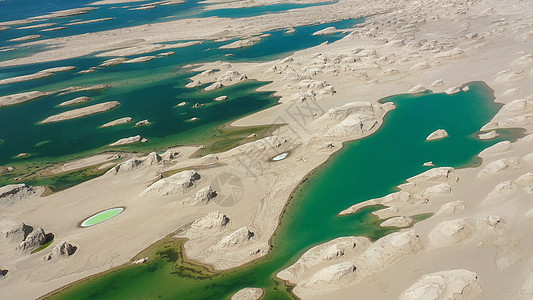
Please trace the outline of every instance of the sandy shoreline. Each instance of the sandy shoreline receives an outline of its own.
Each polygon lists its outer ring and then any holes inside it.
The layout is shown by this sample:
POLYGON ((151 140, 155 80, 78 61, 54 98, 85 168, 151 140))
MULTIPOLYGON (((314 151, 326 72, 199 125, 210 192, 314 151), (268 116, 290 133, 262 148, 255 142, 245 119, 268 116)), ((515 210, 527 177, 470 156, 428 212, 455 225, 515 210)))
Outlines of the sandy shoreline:
MULTIPOLYGON (((220 210, 230 218, 228 225, 206 232, 188 231, 185 251, 189 258, 222 270, 242 265, 268 253, 269 243, 291 194, 305 176, 328 159, 345 141, 365 136, 377 130, 384 114, 390 107, 376 104, 379 99, 393 94, 404 93, 417 85, 441 92, 471 81, 484 81, 494 90, 497 103, 511 103, 494 118, 490 128, 522 127, 531 132, 531 100, 510 102, 533 94, 530 83, 531 61, 516 65, 517 60, 529 54, 533 41, 529 37, 533 13, 526 3, 516 1, 516 8, 493 1, 459 3, 447 0, 448 7, 430 2, 417 3, 401 2, 403 9, 368 18, 366 23, 344 39, 330 45, 323 45, 297 52, 287 59, 255 64, 233 63, 231 67, 198 79, 206 83, 227 80, 227 71, 245 74, 248 78, 274 82, 261 90, 276 90, 282 104, 234 122, 234 126, 282 123, 289 123, 272 138, 255 142, 218 154, 195 159, 188 158, 195 148, 183 148, 179 157, 158 161, 152 157, 130 165, 125 171, 100 177, 43 199, 27 200, 4 210, 2 217, 23 221, 31 226, 39 226, 78 246, 79 250, 65 263, 54 261, 43 263, 39 257, 14 255, 10 249, 0 248, 0 257, 9 262, 10 275, 0 285, 9 283, 8 297, 35 298, 66 284, 126 263, 148 245, 157 241, 180 226, 203 218, 211 212, 220 210), (180 203, 196 198, 199 191, 227 171, 237 176, 245 187, 243 197, 234 206, 220 207, 216 197, 201 206, 186 206, 180 203), (140 195, 157 180, 162 172, 194 166, 208 166, 215 163, 224 165, 198 170, 201 178, 183 194, 150 196, 147 200, 140 195), (372 125, 362 132, 350 135, 339 124, 345 121, 329 118, 337 113, 352 110, 360 113, 374 110, 367 115, 372 125), (88 230, 73 226, 91 212, 122 205, 129 208, 118 217, 88 230), (311 104, 317 115, 309 115, 305 126, 293 119, 291 108, 311 104), (237 246, 230 248, 221 243, 245 227, 254 234, 254 239, 241 239, 237 246), (273 156, 290 150, 292 154, 280 163, 266 162, 273 156), (147 226, 135 222, 140 218, 158 218, 158 222, 147 226), (141 234, 127 238, 115 228, 125 228, 141 234), (69 216, 68 220, 56 220, 46 217, 52 214, 69 216), (341 106, 357 100, 357 108, 341 106), (250 161, 242 161, 243 153, 250 161), (54 272, 46 272, 54 265, 54 272)), ((447 182, 452 194, 432 196, 429 204, 405 205, 396 212, 401 217, 429 211, 438 212, 444 204, 464 200, 466 208, 460 211, 460 203, 448 204, 448 211, 416 224, 413 228, 418 236, 408 230, 367 247, 371 249, 389 249, 395 237, 417 246, 404 248, 407 254, 392 252, 397 259, 379 264, 378 273, 351 280, 350 263, 365 267, 357 261, 365 250, 331 260, 321 259, 318 264, 292 279, 297 285, 294 293, 307 299, 348 298, 355 293, 364 296, 380 295, 385 298, 410 297, 405 292, 425 275, 452 270, 466 269, 476 273, 483 283, 479 290, 477 281, 459 280, 455 277, 471 278, 458 271, 438 276, 472 290, 464 297, 483 299, 495 295, 505 298, 527 299, 532 287, 524 284, 530 276, 532 243, 521 229, 531 225, 531 208, 527 200, 527 178, 518 179, 532 170, 528 155, 532 138, 525 138, 509 145, 504 145, 483 154, 483 165, 474 168, 455 170, 459 182, 447 182), (445 247, 438 233, 442 226, 472 228, 468 236, 447 241, 445 247), (322 270, 331 271, 332 266, 339 268, 341 276, 328 282, 310 280, 322 270), (450 263, 444 266, 436 263, 444 259, 450 263), (511 246, 520 243, 518 251, 511 246)), ((216 69, 222 66, 220 62, 202 66, 201 69, 216 69)), ((216 24, 221 20, 209 19, 205 23, 216 24)), ((48 52, 36 60, 46 59, 48 52)))

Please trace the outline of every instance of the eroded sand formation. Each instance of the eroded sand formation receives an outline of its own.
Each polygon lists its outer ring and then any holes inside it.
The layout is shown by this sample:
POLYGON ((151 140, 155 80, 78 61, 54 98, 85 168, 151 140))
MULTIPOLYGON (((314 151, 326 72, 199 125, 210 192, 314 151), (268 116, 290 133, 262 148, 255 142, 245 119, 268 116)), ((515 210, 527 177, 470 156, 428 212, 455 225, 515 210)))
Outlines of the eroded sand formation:
MULTIPOLYGON (((20 264, 7 263, 9 288, 5 296, 34 298, 65 284, 125 263, 147 246, 187 223, 176 235, 189 237, 184 249, 188 257, 221 270, 242 265, 267 254, 270 248, 268 242, 278 225, 279 218, 290 194, 303 177, 339 149, 345 141, 364 137, 378 130, 384 115, 393 105, 376 103, 382 97, 405 92, 421 93, 429 89, 450 94, 468 92, 466 82, 483 80, 494 90, 497 102, 507 104, 482 130, 485 138, 493 138, 492 129, 521 127, 531 131, 531 78, 533 38, 532 12, 529 3, 517 1, 512 4, 493 1, 449 1, 381 1, 370 7, 357 1, 341 1, 324 9, 312 8, 297 10, 276 24, 265 16, 246 18, 237 22, 221 18, 209 18, 198 21, 193 31, 168 34, 174 26, 185 26, 182 20, 124 29, 99 34, 46 41, 61 46, 32 56, 29 61, 46 61, 91 53, 98 50, 117 50, 116 34, 129 41, 142 29, 143 39, 131 42, 128 47, 195 38, 250 38, 270 29, 296 27, 312 18, 327 21, 338 18, 372 15, 340 41, 297 52, 286 58, 264 63, 209 63, 196 70, 215 70, 195 77, 191 82, 232 84, 246 78, 273 82, 261 89, 276 91, 282 104, 237 121, 235 125, 289 123, 291 130, 280 129, 272 136, 220 153, 199 158, 189 158, 196 147, 181 147, 177 157, 170 153, 134 158, 119 164, 104 176, 47 197, 45 201, 25 201, 5 208, 1 213, 12 219, 40 225, 80 248, 67 262, 50 272, 50 265, 28 255, 20 259, 20 264), (128 206, 124 214, 88 231, 75 225, 92 213, 115 206, 128 206), (295 106, 315 108, 303 123, 291 120, 288 109, 295 106), (162 178, 163 172, 195 169, 199 179, 169 177, 162 178), (222 177, 236 179, 232 188, 215 184, 222 177), (148 229, 137 221, 141 218, 158 218, 148 229), (292 153, 282 162, 270 162, 271 158, 288 151, 292 153), (126 236, 117 231, 117 227, 141 233, 135 236, 126 236), (45 218, 51 213, 70 217, 60 220, 45 218), (214 34, 205 28, 232 26, 214 34), (63 206, 65 199, 75 199, 75 206, 63 206), (218 205, 219 201, 231 201, 231 205, 218 205), (101 39, 102 43, 93 45, 94 39, 101 39), (228 191, 241 190, 238 195, 228 191)), ((435 295, 434 299, 459 298, 528 299, 532 292, 532 243, 525 228, 532 226, 533 210, 529 200, 533 185, 533 138, 528 136, 513 143, 502 143, 481 154, 483 161, 480 166, 466 169, 439 167, 408 179, 399 192, 349 208, 342 213, 352 213, 365 205, 380 203, 388 207, 373 213, 393 226, 406 227, 373 243, 362 237, 343 237, 311 248, 293 265, 277 274, 296 284, 294 292, 305 299, 348 298, 352 296, 415 299, 422 294, 435 295), (410 216, 430 212, 436 213, 427 220, 411 225, 410 216)), ((13 65, 21 61, 11 60, 0 64, 13 65)))

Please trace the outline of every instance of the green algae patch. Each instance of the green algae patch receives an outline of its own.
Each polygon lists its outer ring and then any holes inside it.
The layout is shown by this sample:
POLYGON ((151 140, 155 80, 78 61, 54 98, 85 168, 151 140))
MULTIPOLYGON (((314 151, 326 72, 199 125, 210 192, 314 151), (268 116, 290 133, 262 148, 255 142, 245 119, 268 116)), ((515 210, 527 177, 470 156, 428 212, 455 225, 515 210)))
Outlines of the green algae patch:
POLYGON ((90 227, 108 220, 118 215, 124 211, 124 207, 117 207, 119 208, 114 208, 103 211, 94 215, 90 217, 84 221, 78 226, 82 227, 90 227))
POLYGON ((201 157, 210 154, 218 153, 226 151, 249 142, 255 141, 272 135, 274 131, 283 125, 269 125, 261 126, 239 127, 233 127, 226 124, 216 128, 212 136, 207 138, 203 141, 204 147, 195 152, 191 157, 201 157))
POLYGON ((37 249, 31 252, 33 254, 41 251, 45 249, 53 243, 54 239, 53 236, 52 238, 48 238, 49 240, 47 242, 37 249))
POLYGON ((416 222, 420 222, 425 220, 429 218, 435 214, 432 213, 421 213, 423 214, 419 214, 411 216, 412 219, 416 222))
POLYGON ((99 169, 100 165, 87 167, 68 172, 48 175, 42 171, 44 171, 53 165, 46 165, 39 167, 32 165, 28 165, 26 166, 17 166, 16 170, 12 172, 3 174, 0 177, 0 185, 16 184, 17 183, 23 182, 31 186, 41 186, 45 187, 45 191, 41 196, 46 196, 69 188, 94 178, 101 176, 111 168, 99 169))

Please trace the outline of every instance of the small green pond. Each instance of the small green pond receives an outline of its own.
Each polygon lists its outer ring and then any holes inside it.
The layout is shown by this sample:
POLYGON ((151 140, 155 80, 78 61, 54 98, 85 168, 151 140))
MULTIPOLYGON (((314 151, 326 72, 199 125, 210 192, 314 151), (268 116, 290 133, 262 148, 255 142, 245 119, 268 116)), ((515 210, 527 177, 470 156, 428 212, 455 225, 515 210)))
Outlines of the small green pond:
POLYGON ((84 221, 80 224, 80 227, 88 227, 101 223, 114 217, 118 215, 124 211, 124 207, 117 207, 119 208, 114 208, 103 211, 92 216, 84 221))

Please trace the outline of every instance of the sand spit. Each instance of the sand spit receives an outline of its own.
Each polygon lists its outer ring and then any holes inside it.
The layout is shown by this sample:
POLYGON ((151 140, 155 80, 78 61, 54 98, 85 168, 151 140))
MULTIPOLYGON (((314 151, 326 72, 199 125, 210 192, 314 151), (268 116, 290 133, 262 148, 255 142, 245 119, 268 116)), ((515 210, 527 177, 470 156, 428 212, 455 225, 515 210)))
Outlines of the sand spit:
POLYGON ((29 35, 27 36, 20 37, 18 38, 10 39, 9 41, 15 42, 22 41, 26 41, 40 38, 43 36, 39 35, 29 35))
POLYGON ((29 25, 30 26, 17 27, 17 29, 37 29, 49 27, 57 25, 57 23, 41 23, 43 24, 29 25))
POLYGON ((108 102, 97 104, 90 106, 69 111, 65 112, 55 115, 51 116, 40 122, 42 124, 63 121, 88 116, 94 114, 103 112, 111 110, 119 106, 121 102, 115 101, 108 102))
POLYGON ((257 288, 249 288, 249 287, 240 290, 231 297, 231 300, 257 300, 261 299, 264 293, 263 289, 257 288))
POLYGON ((48 14, 39 16, 34 18, 35 19, 51 19, 67 17, 85 14, 91 11, 98 9, 97 7, 84 7, 80 8, 70 9, 58 11, 48 14))
POLYGON ((66 67, 60 67, 47 69, 33 74, 19 76, 0 80, 0 85, 9 84, 39 79, 48 77, 53 75, 54 73, 61 72, 69 71, 74 69, 77 67, 72 66, 68 66, 66 67))
POLYGON ((92 100, 90 97, 85 96, 81 96, 81 97, 74 98, 74 99, 63 102, 58 105, 60 106, 66 106, 78 104, 85 103, 92 100))
POLYGON ((101 126, 103 128, 109 127, 116 126, 129 123, 133 121, 134 120, 130 117, 123 117, 125 118, 116 119, 118 120, 111 121, 101 126))
POLYGON ((111 144, 108 145, 110 146, 117 146, 131 144, 141 142, 146 142, 147 140, 143 138, 139 135, 136 135, 136 136, 125 138, 120 139, 117 141, 111 144))
POLYGON ((440 140, 445 138, 448 137, 448 133, 443 129, 438 129, 430 134, 426 139, 426 141, 440 140))
POLYGON ((147 0, 103 0, 101 1, 97 1, 90 4, 91 5, 102 5, 117 4, 130 3, 139 2, 143 2, 147 0))
POLYGON ((94 55, 98 57, 121 56, 130 56, 151 53, 161 50, 188 47, 200 44, 203 42, 201 41, 194 41, 177 43, 163 44, 152 44, 148 43, 144 44, 146 42, 142 39, 138 39, 136 40, 123 42, 115 45, 116 47, 121 49, 104 52, 94 55))
POLYGON ((111 153, 101 154, 88 157, 76 160, 61 164, 49 170, 44 171, 50 174, 56 174, 68 172, 80 169, 87 167, 92 166, 109 163, 119 159, 123 159, 129 157, 128 155, 111 153))
POLYGON ((5 96, 0 97, 0 108, 3 107, 20 104, 34 100, 48 95, 48 93, 37 91, 30 91, 32 92, 28 92, 16 94, 5 96))
POLYGON ((90 91, 107 89, 107 88, 111 87, 110 85, 102 84, 98 84, 98 85, 82 87, 69 87, 65 89, 61 90, 58 91, 63 92, 68 94, 68 93, 84 91, 90 91))
POLYGON ((66 29, 68 27, 61 26, 57 26, 59 27, 54 27, 41 30, 42 32, 46 32, 55 31, 66 29))
POLYGON ((114 17, 109 17, 105 18, 102 18, 90 20, 82 21, 73 22, 65 24, 67 26, 79 25, 86 24, 96 23, 101 22, 108 21, 114 19, 114 17))
POLYGON ((15 83, 33 80, 44 78, 48 77, 53 75, 53 73, 47 72, 40 72, 28 75, 24 75, 10 78, 0 80, 0 85, 10 84, 15 83))
POLYGON ((253 37, 247 39, 235 41, 235 42, 225 45, 219 47, 219 49, 235 49, 247 47, 250 47, 258 43, 263 39, 259 37, 253 37))
POLYGON ((139 57, 132 59, 130 59, 126 61, 123 62, 125 63, 138 63, 147 62, 152 60, 157 57, 155 56, 141 56, 143 57, 139 57))
POLYGON ((35 20, 31 19, 25 19, 21 20, 17 20, 2 22, 0 22, 0 26, 13 26, 29 24, 35 22, 35 20))

